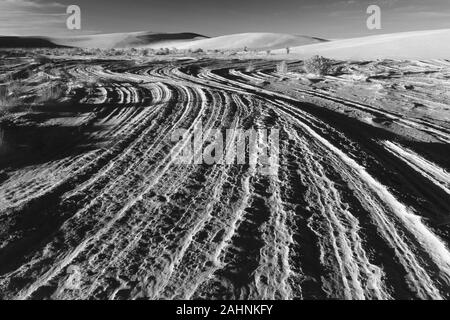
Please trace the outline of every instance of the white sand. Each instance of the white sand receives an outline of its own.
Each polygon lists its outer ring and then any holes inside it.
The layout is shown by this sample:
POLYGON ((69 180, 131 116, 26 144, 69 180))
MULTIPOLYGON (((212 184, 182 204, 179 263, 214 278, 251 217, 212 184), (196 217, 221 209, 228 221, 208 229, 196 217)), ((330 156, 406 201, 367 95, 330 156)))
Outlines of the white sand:
MULTIPOLYGON (((311 37, 272 33, 242 33, 240 34, 234 34, 205 39, 175 43, 167 43, 162 46, 173 47, 179 49, 196 49, 200 48, 204 50, 212 50, 216 49, 221 50, 240 50, 246 47, 250 50, 268 50, 283 49, 287 47, 293 47, 320 42, 322 41, 311 37)), ((159 45, 150 47, 158 47, 159 45)))
MULTIPOLYGON (((420 31, 389 34, 341 40, 309 45, 293 48, 290 58, 306 58, 317 54, 336 59, 382 59, 386 58, 399 59, 450 59, 450 29, 444 29, 442 30, 420 31)), ((283 54, 282 49, 275 53, 283 54)))

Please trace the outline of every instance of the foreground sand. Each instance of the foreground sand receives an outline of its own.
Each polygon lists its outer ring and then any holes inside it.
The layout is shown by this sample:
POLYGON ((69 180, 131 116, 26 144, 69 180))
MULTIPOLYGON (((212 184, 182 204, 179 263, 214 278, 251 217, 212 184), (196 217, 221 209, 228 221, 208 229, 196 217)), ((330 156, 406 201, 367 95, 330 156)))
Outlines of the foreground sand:
MULTIPOLYGON (((67 95, 56 105, 20 110, 2 120, 4 153, 0 183, 0 294, 2 298, 174 299, 180 298, 291 299, 335 298, 340 299, 449 298, 450 276, 449 228, 450 186, 450 125, 448 101, 450 66, 448 61, 393 61, 341 63, 341 71, 334 76, 320 77, 304 74, 302 62, 290 62, 288 73, 278 74, 272 61, 234 61, 206 59, 164 62, 135 63, 117 60, 77 60, 73 58, 43 65, 32 65, 36 73, 26 81, 45 85, 60 78, 69 84, 67 95), (260 165, 176 165, 170 155, 174 147, 170 140, 171 133, 178 128, 193 129, 202 120, 204 128, 276 128, 280 130, 280 165, 274 176, 263 175, 260 165)), ((31 62, 26 60, 1 66, 2 71, 18 70, 31 62)))

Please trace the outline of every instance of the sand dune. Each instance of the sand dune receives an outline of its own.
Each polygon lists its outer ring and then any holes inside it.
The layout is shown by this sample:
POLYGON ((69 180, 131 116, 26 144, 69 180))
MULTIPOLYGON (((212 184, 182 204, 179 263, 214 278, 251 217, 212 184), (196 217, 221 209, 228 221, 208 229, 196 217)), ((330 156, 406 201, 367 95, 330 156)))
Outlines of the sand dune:
POLYGON ((388 34, 348 39, 329 41, 313 37, 271 33, 243 33, 210 38, 194 33, 159 33, 143 32, 104 34, 63 38, 27 37, 0 37, 0 47, 50 47, 63 46, 87 48, 118 48, 143 47, 156 49, 161 48, 193 49, 214 50, 241 50, 245 48, 258 51, 271 50, 276 54, 270 57, 277 59, 303 59, 317 54, 336 59, 382 59, 386 58, 399 59, 448 59, 450 55, 450 29, 419 31, 388 34), (291 53, 288 57, 285 53, 285 47, 291 47, 291 53))
POLYGON ((121 33, 103 34, 84 36, 79 36, 67 38, 52 38, 51 41, 56 44, 67 46, 87 48, 116 48, 139 47, 164 43, 168 42, 175 43, 182 41, 184 42, 188 40, 200 39, 204 39, 207 37, 193 33, 163 33, 141 32, 135 32, 133 33, 121 33))
POLYGON ((70 37, 48 38, 41 37, 25 38, 17 38, 14 42, 0 39, 0 47, 34 47, 38 42, 38 47, 47 47, 64 46, 86 48, 118 48, 143 47, 156 49, 163 48, 192 49, 215 50, 213 49, 228 50, 240 50, 247 48, 250 50, 273 50, 312 44, 322 42, 327 40, 312 37, 273 33, 245 33, 221 36, 212 38, 193 33, 162 33, 140 32, 134 32, 130 33, 120 33, 87 35, 70 37))
MULTIPOLYGON (((450 59, 450 29, 437 30, 408 32, 381 35, 341 40, 293 48, 292 50, 296 58, 303 58, 318 54, 332 58, 341 59, 381 59, 385 58, 402 59, 450 59)), ((284 53, 281 50, 276 53, 284 53)))
MULTIPOLYGON (((196 49, 200 48, 204 50, 212 50, 216 49, 223 50, 236 50, 246 48, 253 50, 272 50, 305 45, 326 41, 321 39, 310 37, 285 34, 271 33, 242 33, 240 34, 235 34, 222 36, 206 39, 174 43, 170 43, 164 44, 168 47, 174 47, 180 49, 196 49)), ((150 46, 154 48, 159 47, 159 44, 150 46)))

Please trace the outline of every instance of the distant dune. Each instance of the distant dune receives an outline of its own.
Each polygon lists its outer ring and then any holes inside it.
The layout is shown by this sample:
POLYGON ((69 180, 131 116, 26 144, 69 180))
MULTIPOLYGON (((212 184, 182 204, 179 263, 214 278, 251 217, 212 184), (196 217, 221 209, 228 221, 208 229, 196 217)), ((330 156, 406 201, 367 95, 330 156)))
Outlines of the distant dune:
MULTIPOLYGON (((441 30, 421 31, 397 33, 333 41, 324 43, 309 45, 293 48, 290 57, 295 58, 304 58, 319 54, 330 58, 343 59, 382 59, 386 58, 399 59, 450 59, 450 29, 441 30)), ((280 55, 283 51, 277 51, 280 55)))
POLYGON ((136 32, 132 33, 123 33, 103 34, 84 36, 79 36, 64 38, 52 38, 51 41, 56 44, 60 45, 85 48, 118 48, 139 47, 155 45, 168 42, 176 43, 180 41, 184 42, 188 40, 203 39, 207 37, 193 33, 163 33, 141 32, 136 32))
MULTIPOLYGON (((212 38, 175 43, 166 43, 165 46, 170 47, 174 47, 178 49, 195 49, 212 50, 216 49, 223 50, 238 50, 246 47, 251 50, 274 50, 289 47, 293 47, 316 43, 322 42, 326 40, 311 37, 272 33, 243 33, 239 34, 227 35, 212 38)), ((155 48, 160 47, 160 44, 149 46, 155 48)))
POLYGON ((330 41, 312 37, 272 33, 243 33, 210 38, 194 33, 159 33, 143 32, 104 34, 63 38, 25 37, 0 37, 0 48, 15 47, 54 47, 63 46, 87 48, 118 48, 141 47, 157 49, 164 48, 217 50, 240 50, 244 49, 261 51, 270 50, 274 53, 271 57, 275 59, 303 59, 317 54, 336 59, 365 59, 369 60, 389 58, 396 59, 450 59, 450 29, 439 30, 406 32, 330 41), (291 47, 291 55, 286 55, 285 47, 291 47))
POLYGON ((273 50, 312 44, 327 41, 322 39, 312 37, 273 33, 247 33, 228 35, 210 38, 194 33, 163 33, 141 32, 134 32, 130 33, 120 33, 89 35, 66 37, 51 38, 37 37, 0 37, 0 47, 55 47, 62 46, 86 48, 101 48, 105 49, 116 48, 143 47, 156 49, 163 48, 192 49, 215 50, 213 49, 226 50, 240 50, 247 48, 250 50, 273 50))

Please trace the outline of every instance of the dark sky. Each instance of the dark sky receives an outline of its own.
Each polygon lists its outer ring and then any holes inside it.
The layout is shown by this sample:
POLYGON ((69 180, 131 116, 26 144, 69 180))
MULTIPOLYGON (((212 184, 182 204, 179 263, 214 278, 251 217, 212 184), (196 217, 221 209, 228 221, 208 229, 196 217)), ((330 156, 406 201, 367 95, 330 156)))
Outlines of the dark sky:
POLYGON ((246 32, 273 32, 308 35, 327 38, 344 38, 371 34, 415 30, 450 28, 450 0, 275 0, 176 0, 129 0, 125 1, 109 0, 0 0, 0 35, 54 35, 123 32, 136 31, 173 32, 194 32, 210 36, 246 32), (65 28, 66 7, 71 4, 80 5, 82 12, 82 31, 69 31, 65 28), (366 26, 366 8, 371 4, 378 4, 382 10, 382 31, 369 31, 366 26))

